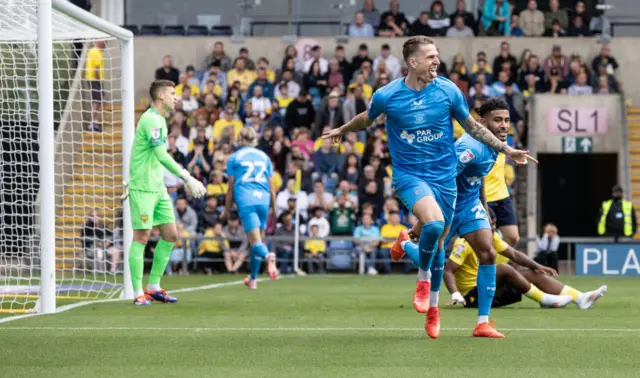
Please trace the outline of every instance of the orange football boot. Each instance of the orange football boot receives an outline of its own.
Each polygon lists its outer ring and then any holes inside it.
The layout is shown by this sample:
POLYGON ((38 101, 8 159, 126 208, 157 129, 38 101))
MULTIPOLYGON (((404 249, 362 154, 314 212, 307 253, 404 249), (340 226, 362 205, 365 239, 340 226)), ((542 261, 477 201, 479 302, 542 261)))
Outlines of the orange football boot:
POLYGON ((427 313, 429 309, 428 304, 429 300, 430 290, 431 283, 426 281, 417 281, 416 289, 414 295, 414 307, 418 313, 427 313))
POLYGON ((486 322, 484 323, 477 324, 473 332, 473 337, 499 338, 504 338, 504 335, 497 331, 492 323, 486 322))
POLYGON ((426 318, 425 329, 429 337, 435 339, 439 338, 440 332, 439 311, 439 307, 430 307, 427 312, 426 318))
POLYGON ((408 230, 402 230, 398 236, 390 251, 391 259, 394 261, 400 261, 406 255, 402 247, 402 242, 406 240, 410 240, 408 230))

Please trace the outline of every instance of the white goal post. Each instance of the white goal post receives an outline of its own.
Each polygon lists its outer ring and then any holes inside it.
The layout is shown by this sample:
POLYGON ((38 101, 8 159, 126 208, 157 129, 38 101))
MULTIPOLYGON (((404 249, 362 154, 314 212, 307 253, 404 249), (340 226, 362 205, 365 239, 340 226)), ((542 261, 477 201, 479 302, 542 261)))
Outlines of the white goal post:
POLYGON ((119 202, 123 180, 128 182, 130 153, 135 126, 133 34, 129 31, 112 24, 63 0, 0 0, 0 136, 0 155, 13 157, 0 163, 0 314, 30 312, 55 313, 58 300, 85 300, 133 296, 129 275, 127 250, 132 240, 129 207, 119 202), (91 245, 97 256, 86 254, 83 224, 88 209, 95 209, 102 238, 109 231, 109 242, 101 240, 91 245), (84 69, 91 47, 102 47, 103 72, 96 71, 101 90, 96 90, 84 69), (112 247, 117 238, 121 256, 108 262, 106 254, 116 253, 112 247), (28 190, 34 190, 34 196, 24 195, 28 190), (116 236, 114 223, 121 233, 116 236))

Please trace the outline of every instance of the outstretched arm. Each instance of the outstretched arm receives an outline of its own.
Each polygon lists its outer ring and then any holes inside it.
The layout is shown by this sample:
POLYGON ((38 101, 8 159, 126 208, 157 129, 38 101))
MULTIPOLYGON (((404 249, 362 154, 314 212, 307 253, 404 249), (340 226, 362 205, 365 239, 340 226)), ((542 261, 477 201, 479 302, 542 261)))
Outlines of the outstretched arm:
POLYGON ((369 127, 374 121, 374 119, 369 119, 368 111, 364 111, 356 116, 350 121, 344 125, 338 128, 330 130, 322 135, 323 138, 331 138, 334 143, 339 143, 342 136, 350 132, 354 132, 369 127))
POLYGON ((542 274, 549 274, 555 276, 559 275, 554 269, 547 267, 541 265, 533 260, 527 255, 509 246, 505 251, 501 252, 502 255, 509 258, 514 262, 519 265, 525 267, 542 274))
POLYGON ((527 151, 510 148, 506 143, 501 141, 485 126, 475 120, 472 116, 468 116, 465 120, 461 121, 460 123, 464 130, 468 133, 475 139, 491 147, 495 150, 503 153, 519 164, 526 164, 528 160, 538 164, 537 160, 530 156, 527 151))

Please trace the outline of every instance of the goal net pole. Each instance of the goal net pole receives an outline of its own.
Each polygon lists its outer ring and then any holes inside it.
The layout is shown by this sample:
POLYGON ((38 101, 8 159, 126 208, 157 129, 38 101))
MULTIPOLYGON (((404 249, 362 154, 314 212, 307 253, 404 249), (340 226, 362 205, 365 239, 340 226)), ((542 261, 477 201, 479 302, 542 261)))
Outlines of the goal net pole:
MULTIPOLYGON (((55 179, 54 164, 55 160, 53 98, 53 61, 52 10, 60 12, 90 27, 117 38, 120 44, 121 83, 120 87, 122 131, 122 170, 123 180, 129 182, 129 158, 135 130, 135 109, 133 71, 134 67, 133 44, 133 34, 127 30, 112 24, 63 0, 38 0, 38 71, 40 166, 40 223, 41 231, 40 256, 41 260, 40 301, 40 313, 53 313, 56 309, 56 292, 55 207, 55 179)), ((133 294, 128 263, 128 249, 133 239, 128 202, 123 203, 123 243, 124 255, 123 290, 120 298, 132 300, 133 294)))

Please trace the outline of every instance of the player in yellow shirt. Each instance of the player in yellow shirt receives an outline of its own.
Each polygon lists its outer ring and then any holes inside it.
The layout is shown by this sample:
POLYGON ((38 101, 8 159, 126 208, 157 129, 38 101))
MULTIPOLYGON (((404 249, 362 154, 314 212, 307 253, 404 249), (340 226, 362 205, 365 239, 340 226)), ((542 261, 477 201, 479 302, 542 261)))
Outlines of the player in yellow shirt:
MULTIPOLYGON (((564 307, 573 302, 581 309, 589 308, 603 295, 607 288, 603 286, 594 291, 583 293, 551 277, 558 275, 554 269, 542 266, 523 253, 509 246, 495 231, 495 213, 490 210, 492 225, 494 229, 493 242, 494 247, 498 254, 496 258, 497 267, 496 272, 496 292, 493 300, 492 307, 500 307, 520 302, 522 294, 546 307, 564 307), (518 270, 509 264, 509 259, 528 270, 518 270)), ((444 273, 444 282, 452 296, 450 305, 462 304, 466 307, 477 308, 478 290, 476 286, 476 279, 478 272, 478 259, 470 244, 460 237, 456 242, 449 258, 446 263, 444 273)))
POLYGON ((503 153, 499 153, 492 169, 484 179, 483 184, 486 196, 487 204, 496 213, 497 219, 496 224, 508 245, 515 246, 519 239, 519 233, 517 219, 514 206, 507 186, 505 173, 506 169, 506 157, 503 153))
POLYGON ((96 41, 94 47, 88 50, 85 66, 85 78, 89 84, 91 91, 91 122, 88 128, 91 131, 102 131, 101 122, 102 124, 101 114, 103 99, 103 88, 102 83, 104 79, 104 59, 102 51, 105 47, 105 41, 96 41))

